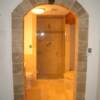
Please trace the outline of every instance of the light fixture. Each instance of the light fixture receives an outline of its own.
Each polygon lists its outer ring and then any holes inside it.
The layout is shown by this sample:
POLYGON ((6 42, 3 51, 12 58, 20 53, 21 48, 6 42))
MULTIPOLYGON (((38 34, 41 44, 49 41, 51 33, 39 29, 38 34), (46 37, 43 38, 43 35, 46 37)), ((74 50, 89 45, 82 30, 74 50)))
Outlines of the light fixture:
POLYGON ((41 34, 40 32, 40 36, 42 36, 42 38, 45 34, 43 31, 41 34))
POLYGON ((49 4, 54 4, 55 0, 49 0, 49 4))
POLYGON ((35 14, 43 14, 45 11, 45 9, 41 8, 36 8, 32 9, 32 12, 35 14))

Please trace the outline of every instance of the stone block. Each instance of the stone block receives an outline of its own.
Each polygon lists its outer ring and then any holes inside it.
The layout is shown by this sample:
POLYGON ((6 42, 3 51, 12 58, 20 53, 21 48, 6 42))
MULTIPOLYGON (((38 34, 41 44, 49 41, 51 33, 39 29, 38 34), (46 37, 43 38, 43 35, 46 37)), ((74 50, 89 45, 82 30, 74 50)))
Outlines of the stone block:
POLYGON ((78 19, 78 26, 80 30, 85 30, 83 29, 88 30, 88 27, 89 21, 88 17, 84 16, 80 17, 78 19))
POLYGON ((88 15, 87 11, 83 8, 81 9, 77 12, 78 17, 79 16, 80 17, 85 16, 83 17, 88 17, 88 15))
POLYGON ((86 81, 86 72, 77 72, 77 82, 80 83, 85 83, 86 81))
POLYGON ((78 62, 77 72, 78 71, 79 72, 86 72, 87 70, 87 62, 83 61, 85 62, 81 61, 83 62, 78 62))
POLYGON ((22 5, 21 6, 22 3, 16 7, 12 13, 12 18, 17 17, 22 17, 24 15, 22 5))
POLYGON ((86 94, 78 92, 77 95, 76 100, 85 100, 85 96, 84 95, 86 94))
POLYGON ((24 85, 18 85, 14 87, 14 91, 16 95, 18 95, 23 94, 25 89, 24 90, 24 85))
POLYGON ((19 71, 19 72, 13 75, 13 78, 15 86, 13 87, 20 86, 20 87, 25 85, 24 84, 25 77, 23 76, 24 72, 23 71, 19 71))
POLYGON ((18 64, 22 64, 24 61, 24 54, 21 53, 17 51, 18 52, 13 53, 13 64, 17 63, 18 64))
POLYGON ((24 100, 24 94, 15 94, 14 96, 14 100, 24 100))
POLYGON ((12 30, 22 30, 23 27, 24 29, 24 19, 21 17, 13 17, 12 20, 13 24, 12 22, 12 30))
MULTIPOLYGON (((25 13, 26 15, 28 11, 29 11, 34 7, 32 3, 31 4, 31 0, 24 0, 22 3, 15 8, 12 14, 13 17, 21 17, 25 15, 25 13)), ((35 2, 34 5, 36 5, 35 2)))
POLYGON ((79 39, 84 41, 88 41, 88 29, 79 29, 79 39))
POLYGON ((78 60, 79 62, 83 61, 87 61, 87 55, 86 54, 78 53, 78 60))
POLYGON ((13 73, 17 74, 18 73, 22 70, 24 69, 24 64, 20 63, 22 64, 16 63, 12 65, 14 66, 13 69, 13 73))
POLYGON ((81 94, 81 92, 84 93, 85 93, 86 87, 85 83, 80 82, 76 84, 79 86, 76 88, 77 92, 80 92, 81 94))
POLYGON ((74 1, 74 3, 71 9, 73 11, 77 13, 80 9, 83 9, 81 5, 81 4, 78 3, 78 1, 74 1))
POLYGON ((65 7, 70 9, 74 3, 74 0, 55 0, 56 5, 57 4, 61 4, 62 5, 63 4, 65 6, 67 6, 65 7))

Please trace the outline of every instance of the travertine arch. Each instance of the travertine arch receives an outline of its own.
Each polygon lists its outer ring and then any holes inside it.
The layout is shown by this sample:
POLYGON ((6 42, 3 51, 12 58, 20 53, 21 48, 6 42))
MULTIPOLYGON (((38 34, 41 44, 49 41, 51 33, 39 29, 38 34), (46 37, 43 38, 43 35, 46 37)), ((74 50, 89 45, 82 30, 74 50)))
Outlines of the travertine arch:
MULTIPOLYGON (((48 0, 23 0, 15 9, 12 14, 12 53, 13 71, 14 89, 14 100, 24 100, 24 68, 23 70, 24 62, 24 31, 23 33, 24 28, 23 26, 24 22, 24 18, 25 14, 29 11, 34 7, 39 4, 47 4, 48 2, 48 0)), ((55 0, 55 4, 59 4, 63 5, 68 8, 76 14, 78 18, 78 55, 77 76, 77 87, 76 92, 77 90, 76 99, 77 100, 85 100, 85 91, 86 81, 87 63, 87 56, 88 38, 88 18, 89 18, 87 13, 83 7, 75 0, 55 0)))

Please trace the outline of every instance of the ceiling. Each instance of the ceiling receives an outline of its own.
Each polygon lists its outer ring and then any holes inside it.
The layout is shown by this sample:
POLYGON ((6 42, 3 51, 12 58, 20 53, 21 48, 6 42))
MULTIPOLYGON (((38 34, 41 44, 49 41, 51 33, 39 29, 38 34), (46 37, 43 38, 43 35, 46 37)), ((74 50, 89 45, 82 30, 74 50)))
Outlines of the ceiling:
POLYGON ((44 9, 46 11, 42 14, 40 15, 67 15, 69 13, 69 9, 66 8, 58 5, 54 5, 53 3, 53 5, 49 4, 44 4, 46 5, 41 5, 37 6, 34 8, 32 9, 44 9))

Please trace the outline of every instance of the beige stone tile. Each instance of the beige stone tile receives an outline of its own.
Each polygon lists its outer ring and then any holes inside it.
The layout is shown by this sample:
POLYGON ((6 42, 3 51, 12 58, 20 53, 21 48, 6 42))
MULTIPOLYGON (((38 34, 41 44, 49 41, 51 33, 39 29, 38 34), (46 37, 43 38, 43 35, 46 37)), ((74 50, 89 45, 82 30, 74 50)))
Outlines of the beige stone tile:
POLYGON ((74 2, 74 0, 55 0, 56 5, 57 4, 61 4, 62 6, 62 4, 68 8, 70 9, 72 6, 74 2))

